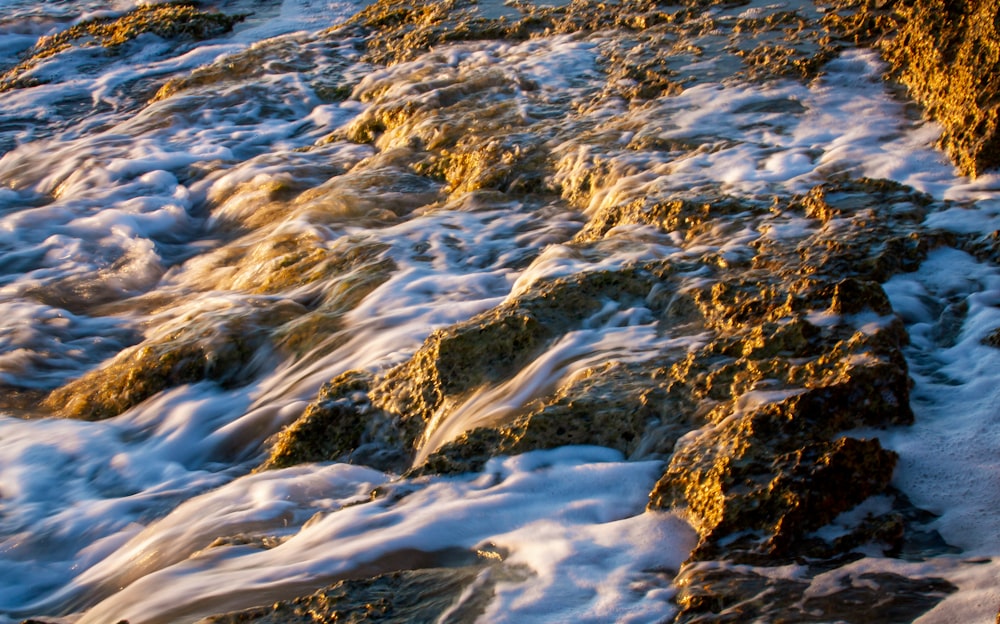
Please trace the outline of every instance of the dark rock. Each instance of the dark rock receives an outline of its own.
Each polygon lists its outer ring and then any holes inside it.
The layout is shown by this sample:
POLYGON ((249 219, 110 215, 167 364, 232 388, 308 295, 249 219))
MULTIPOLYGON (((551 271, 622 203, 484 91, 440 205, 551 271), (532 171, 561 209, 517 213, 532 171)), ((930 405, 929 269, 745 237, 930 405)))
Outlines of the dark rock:
POLYGON ((907 624, 928 611, 957 588, 946 580, 938 578, 910 578, 888 573, 863 573, 855 576, 845 573, 837 591, 816 596, 806 595, 812 575, 827 570, 818 570, 800 579, 789 579, 767 575, 767 569, 723 565, 716 567, 695 564, 684 567, 677 579, 682 589, 675 600, 682 611, 674 621, 682 624, 735 623, 753 621, 765 621, 777 623, 838 622, 857 624, 871 622, 907 624))
POLYGON ((994 347, 1000 348, 1000 328, 998 328, 993 330, 990 334, 983 338, 983 344, 994 347))
POLYGON ((493 594, 493 584, 517 574, 497 567, 494 576, 484 582, 480 577, 486 566, 469 566, 456 568, 435 568, 399 571, 366 579, 346 580, 308 596, 242 611, 205 618, 198 624, 314 624, 322 622, 405 624, 416 622, 445 622, 454 624, 471 621, 481 615, 493 594), (475 583, 479 583, 474 592, 464 591, 475 583))

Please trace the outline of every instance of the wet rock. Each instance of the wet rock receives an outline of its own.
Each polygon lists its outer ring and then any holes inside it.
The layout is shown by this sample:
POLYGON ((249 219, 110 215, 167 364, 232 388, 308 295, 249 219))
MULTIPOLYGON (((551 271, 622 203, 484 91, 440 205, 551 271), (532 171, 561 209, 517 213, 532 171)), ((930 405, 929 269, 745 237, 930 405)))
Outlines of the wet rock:
POLYGON ((504 454, 515 454, 518 440, 517 433, 506 428, 478 427, 461 434, 435 451, 420 465, 409 470, 406 476, 417 476, 427 474, 456 474, 481 470, 489 458, 504 454))
POLYGON ((450 328, 435 331, 409 361, 387 372, 373 389, 372 400, 375 405, 400 416, 407 439, 414 443, 435 418, 438 411, 447 404, 453 405, 466 394, 487 384, 495 384, 507 379, 536 356, 550 339, 578 326, 590 316, 602 309, 607 299, 625 302, 643 299, 652 290, 653 276, 640 267, 625 271, 598 271, 541 283, 526 295, 450 328))
POLYGON ((233 613, 214 616, 200 620, 199 624, 311 624, 322 622, 377 622, 402 624, 429 621, 453 623, 471 621, 482 615, 493 593, 493 584, 507 576, 501 572, 491 579, 483 576, 484 566, 469 566, 456 568, 434 568, 394 572, 366 579, 345 580, 307 596, 233 613))
POLYGON ((709 202, 699 202, 681 198, 660 202, 653 201, 643 198, 626 203, 606 207, 598 211, 576 237, 575 241, 582 242, 598 240, 606 236, 613 228, 625 225, 650 225, 667 232, 680 232, 689 237, 697 235, 704 224, 745 212, 755 212, 754 207, 746 202, 726 198, 709 202))
POLYGON ((895 32, 899 25, 895 12, 896 2, 880 0, 835 0, 821 21, 833 38, 845 40, 862 47, 873 47, 884 37, 895 32))
POLYGON ((996 328, 991 332, 982 340, 983 344, 994 347, 1000 348, 1000 328, 996 328))
POLYGON ((123 351, 104 366, 88 373, 52 391, 43 403, 58 416, 88 420, 99 420, 115 416, 168 388, 209 379, 225 386, 240 386, 253 379, 255 367, 265 364, 271 353, 267 330, 260 329, 274 327, 301 314, 302 307, 289 302, 284 305, 273 306, 269 305, 215 314, 208 312, 201 318, 190 318, 168 333, 147 340, 136 347, 123 351))
POLYGON ((675 47, 667 47, 661 33, 641 31, 632 37, 622 41, 603 52, 603 64, 608 76, 608 96, 618 96, 629 102, 654 99, 678 94, 684 89, 679 79, 680 73, 672 66, 675 61, 673 57, 678 51, 675 47))
POLYGON ((361 445, 371 410, 367 396, 371 381, 371 376, 358 371, 348 371, 335 378, 323 386, 316 399, 309 404, 302 416, 281 432, 271 448, 269 457, 259 470, 282 468, 302 463, 328 461, 344 458, 361 445))
POLYGON ((939 145, 946 150, 963 173, 974 177, 1000 165, 1000 131, 998 127, 998 109, 1000 105, 1000 2, 989 0, 950 2, 932 0, 918 3, 900 3, 898 7, 900 25, 898 35, 884 42, 882 49, 894 72, 908 88, 910 93, 944 129, 939 145))
POLYGON ((555 131, 551 125, 542 124, 523 108, 533 112, 533 86, 517 78, 488 67, 465 70, 442 67, 432 75, 423 76, 431 67, 413 72, 402 89, 396 74, 390 79, 371 79, 358 88, 356 96, 363 100, 371 100, 374 104, 341 132, 342 138, 359 143, 372 143, 384 152, 402 149, 411 150, 412 156, 406 164, 414 172, 431 180, 445 183, 445 192, 454 195, 486 189, 519 194, 550 191, 545 180, 549 169, 544 141, 555 131), (518 92, 527 100, 519 102, 518 92))
POLYGON ((650 506, 654 508, 684 508, 704 540, 695 555, 702 558, 718 556, 717 542, 733 534, 750 530, 759 532, 762 542, 752 550, 771 556, 786 553, 792 543, 806 533, 826 524, 836 516, 882 490, 888 485, 895 463, 895 454, 882 449, 877 440, 858 440, 843 438, 834 442, 822 441, 802 444, 801 439, 809 436, 795 429, 808 427, 803 415, 790 415, 800 404, 790 408, 778 405, 761 409, 728 422, 718 431, 705 432, 676 451, 666 472, 651 493, 650 506))
MULTIPOLYGON (((29 620, 24 620, 19 624, 60 624, 57 622, 49 622, 41 620, 33 619, 27 619, 29 620)), ((114 624, 129 624, 129 620, 120 620, 114 624)))
POLYGON ((508 422, 496 427, 478 427, 464 433, 431 454, 421 466, 417 466, 410 474, 445 474, 480 470, 490 457, 568 445, 596 445, 617 449, 628 457, 668 456, 679 438, 692 428, 690 405, 681 405, 682 397, 670 395, 664 372, 654 367, 611 362, 585 371, 508 422))
POLYGON ((150 99, 150 103, 161 101, 186 91, 232 85, 233 81, 250 81, 267 75, 292 71, 297 72, 303 81, 309 84, 320 99, 330 102, 346 100, 350 95, 352 86, 342 73, 349 65, 348 58, 354 55, 341 53, 351 46, 351 41, 331 42, 325 39, 309 40, 302 38, 281 37, 261 42, 244 51, 224 57, 213 63, 199 67, 187 75, 174 77, 159 86, 150 99))
POLYGON ((612 27, 638 30, 677 20, 675 16, 660 10, 655 2, 631 3, 627 5, 611 5, 595 2, 575 2, 562 6, 545 6, 532 3, 514 3, 508 14, 495 18, 485 17, 476 10, 476 3, 465 0, 456 0, 430 5, 409 0, 382 0, 370 5, 353 18, 350 25, 377 33, 368 41, 368 57, 372 62, 390 64, 406 61, 434 46, 449 43, 487 39, 523 40, 534 35, 591 32, 612 27))
POLYGON ((495 314, 482 315, 458 326, 433 332, 412 359, 388 372, 372 391, 373 404, 400 416, 408 445, 413 445, 445 403, 489 382, 495 383, 509 377, 532 356, 537 354, 542 342, 550 333, 532 313, 514 308, 506 308, 495 314))
POLYGON ((807 594, 811 579, 827 570, 803 570, 793 579, 766 569, 722 564, 688 564, 676 579, 681 588, 676 600, 681 610, 675 621, 683 624, 758 621, 781 622, 836 622, 858 623, 877 621, 904 624, 915 620, 958 588, 941 578, 910 578, 887 572, 842 573, 835 591, 807 594))
POLYGON ((898 221, 919 222, 926 214, 926 208, 934 201, 931 196, 920 192, 892 180, 865 178, 834 181, 815 186, 799 200, 807 217, 818 219, 825 223, 835 218, 847 217, 864 210, 877 207, 887 220, 898 221))
POLYGON ((812 79, 819 75, 821 68, 829 61, 836 57, 839 51, 835 46, 822 46, 815 50, 811 49, 801 50, 794 46, 763 43, 751 50, 739 53, 748 68, 748 76, 753 79, 769 78, 777 76, 785 76, 803 79, 812 79))
POLYGON ((0 92, 17 88, 26 88, 39 84, 39 80, 31 75, 31 70, 42 61, 74 47, 102 47, 113 53, 126 43, 145 33, 150 33, 166 39, 203 39, 217 37, 230 31, 235 24, 243 20, 245 16, 203 12, 188 4, 167 3, 141 6, 117 18, 96 18, 82 22, 48 37, 42 37, 30 51, 26 59, 0 76, 0 92))

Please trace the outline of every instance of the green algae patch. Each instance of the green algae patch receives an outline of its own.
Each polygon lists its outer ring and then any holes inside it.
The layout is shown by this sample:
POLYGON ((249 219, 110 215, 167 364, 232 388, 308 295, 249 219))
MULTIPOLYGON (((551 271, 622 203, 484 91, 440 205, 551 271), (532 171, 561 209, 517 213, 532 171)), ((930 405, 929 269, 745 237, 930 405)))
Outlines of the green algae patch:
POLYGON ((234 25, 243 20, 245 16, 203 12, 188 4, 143 5, 117 18, 97 18, 80 23, 60 32, 40 39, 28 53, 27 58, 0 77, 0 92, 12 89, 35 86, 38 82, 30 76, 30 70, 43 60, 75 47, 102 47, 113 53, 126 43, 143 34, 150 33, 165 39, 205 39, 219 36, 232 30, 234 25))
POLYGON ((993 0, 950 2, 932 0, 913 4, 902 3, 898 8, 901 24, 898 35, 885 41, 882 48, 895 73, 908 88, 911 95, 926 108, 928 114, 941 124, 944 130, 939 142, 964 174, 974 177, 1000 165, 1000 38, 1000 2, 993 0))

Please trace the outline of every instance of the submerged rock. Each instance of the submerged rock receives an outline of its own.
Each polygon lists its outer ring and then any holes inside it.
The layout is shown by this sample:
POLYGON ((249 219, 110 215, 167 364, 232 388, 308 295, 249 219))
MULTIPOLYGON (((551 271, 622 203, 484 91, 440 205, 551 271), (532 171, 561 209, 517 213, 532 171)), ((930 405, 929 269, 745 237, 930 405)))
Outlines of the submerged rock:
POLYGON ((201 318, 189 318, 167 334, 151 338, 137 346, 122 352, 105 365, 52 391, 44 401, 44 406, 61 417, 97 420, 113 417, 166 389, 203 380, 211 380, 226 386, 240 386, 253 379, 253 370, 267 362, 272 353, 267 329, 288 321, 303 313, 301 307, 289 302, 284 305, 271 306, 266 303, 250 308, 205 313, 201 318))
POLYGON ((495 574, 493 578, 485 575, 486 565, 453 568, 433 568, 395 572, 366 579, 346 580, 308 596, 233 613, 214 616, 200 620, 199 624, 311 624, 325 622, 407 624, 414 622, 436 622, 449 623, 470 622, 482 615, 493 593, 493 585, 504 578, 505 574, 495 574))

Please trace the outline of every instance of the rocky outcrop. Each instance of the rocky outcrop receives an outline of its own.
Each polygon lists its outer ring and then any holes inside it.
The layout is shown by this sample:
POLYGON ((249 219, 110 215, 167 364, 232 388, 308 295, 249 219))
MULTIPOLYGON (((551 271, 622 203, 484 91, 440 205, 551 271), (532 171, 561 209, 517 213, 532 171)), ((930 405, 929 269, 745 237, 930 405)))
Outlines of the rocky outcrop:
MULTIPOLYGON (((492 456, 574 444, 611 446, 631 458, 659 458, 665 467, 649 498, 649 509, 683 512, 697 529, 701 540, 680 580, 682 621, 739 621, 743 618, 852 617, 832 600, 808 595, 806 579, 779 582, 753 569, 811 557, 836 570, 863 544, 893 552, 905 549, 921 519, 897 514, 861 519, 844 535, 831 539, 818 531, 874 495, 887 495, 897 457, 874 437, 848 433, 911 423, 905 333, 881 285, 892 275, 916 269, 929 251, 952 240, 922 225, 934 200, 895 182, 833 174, 802 195, 730 196, 718 185, 680 190, 640 179, 647 168, 668 179, 673 159, 725 148, 715 137, 664 138, 644 131, 642 116, 603 125, 579 112, 602 111, 601 122, 697 83, 731 79, 811 81, 846 42, 881 43, 891 58, 919 42, 920 13, 901 11, 907 26, 893 42, 883 39, 896 18, 885 8, 847 1, 823 18, 806 7, 764 16, 705 12, 710 3, 572 3, 558 8, 518 4, 507 19, 484 17, 472 3, 383 0, 321 37, 355 42, 368 62, 390 66, 418 59, 406 76, 375 73, 353 84, 338 80, 326 96, 371 104, 354 121, 316 144, 348 143, 375 153, 341 174, 364 189, 347 198, 335 179, 306 192, 281 187, 265 208, 225 225, 256 228, 294 208, 382 225, 425 211, 513 204, 576 212, 581 228, 557 240, 575 270, 523 279, 499 306, 433 332, 404 361, 384 370, 349 371, 329 381, 299 417, 270 441, 262 470, 320 461, 351 461, 410 476, 478 470, 492 456), (435 47, 454 42, 501 39, 506 43, 566 33, 589 35, 595 70, 608 78, 600 88, 582 88, 571 97, 540 93, 539 84, 487 64, 470 69, 427 57, 435 47), (655 337, 641 354, 575 339, 584 333, 641 327, 655 337), (483 414, 470 408, 478 398, 500 396, 541 362, 548 365, 528 391, 483 414), (634 249, 640 251, 623 262, 612 251, 634 249), (615 28, 617 37, 595 35, 615 28)), ((224 285, 258 296, 288 295, 298 317, 262 320, 267 340, 246 346, 246 331, 237 323, 220 338, 184 331, 144 345, 49 396, 51 409, 84 419, 110 417, 173 385, 207 379, 234 384, 251 375, 252 353, 271 348, 309 349, 312 336, 338 333, 340 319, 395 268, 380 246, 361 246, 347 255, 332 253, 325 240, 276 235, 229 244, 215 258, 224 266, 249 258, 262 272, 248 281, 235 274, 224 285), (320 302, 300 294, 333 272, 354 276, 320 302)), ((420 588, 426 580, 460 594, 468 579, 424 570, 343 582, 316 595, 210 621, 310 621, 334 618, 422 618, 434 607, 420 588)), ((875 575, 857 579, 837 597, 864 614, 888 590, 902 597, 884 608, 916 617, 953 589, 946 582, 875 575)), ((945 139, 977 174, 995 145, 973 141, 956 126, 945 139)), ((164 87, 157 99, 226 80, 226 67, 218 65, 164 87)), ((801 114, 803 103, 789 99, 748 103, 751 112, 801 114)), ((238 57, 234 71, 251 76, 271 51, 266 46, 238 57)), ((991 131, 988 98, 977 126, 991 131)), ((945 34, 961 59, 973 54, 945 34)), ((312 58, 305 52, 295 59, 312 72, 312 58)))
MULTIPOLYGON (((719 264, 712 253, 679 266, 664 261, 537 282, 517 297, 464 323, 433 333, 410 360, 377 376, 357 399, 344 403, 343 393, 324 392, 289 433, 308 427, 320 412, 348 429, 357 444, 363 421, 376 415, 386 446, 412 455, 470 395, 506 383, 562 336, 587 324, 605 305, 620 309, 643 307, 664 334, 698 336, 698 340, 662 349, 642 363, 611 362, 587 369, 539 393, 496 423, 470 428, 432 453, 416 472, 464 471, 479 467, 491 455, 571 444, 600 444, 631 454, 669 457, 668 469, 651 494, 651 508, 685 509, 704 538, 698 556, 717 556, 727 536, 754 532, 758 540, 739 545, 745 557, 794 553, 799 539, 887 486, 896 460, 873 439, 841 438, 840 432, 860 427, 878 427, 911 423, 908 374, 901 350, 908 339, 878 283, 916 264, 936 241, 922 236, 917 226, 930 199, 904 187, 876 180, 861 179, 824 184, 772 211, 811 219, 816 228, 795 239, 761 236, 750 244, 754 254, 743 262, 719 264)), ((762 220, 755 207, 730 200, 718 205, 679 201, 665 204, 664 218, 654 209, 598 212, 577 239, 582 250, 613 234, 617 225, 640 220, 668 231, 729 223, 735 213, 762 220)), ((335 459, 351 456, 347 443, 312 458, 335 459)), ((369 429, 363 440, 378 437, 369 429)))
POLYGON ((1000 26, 1000 3, 995 0, 972 0, 953 2, 938 0, 924 0, 917 3, 898 3, 899 25, 898 35, 885 41, 882 47, 897 76, 908 88, 910 93, 943 128, 940 146, 947 151, 963 174, 975 177, 1000 165, 1000 26))
POLYGON ((141 5, 118 18, 100 17, 85 21, 52 35, 40 39, 28 53, 23 61, 0 76, 0 92, 18 88, 25 88, 37 85, 39 81, 31 75, 31 71, 40 61, 59 54, 73 47, 101 47, 112 53, 128 42, 145 33, 150 33, 166 39, 205 39, 219 36, 230 31, 235 24, 243 20, 245 16, 199 11, 194 5, 179 3, 141 5))

